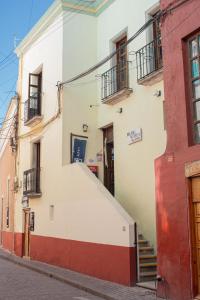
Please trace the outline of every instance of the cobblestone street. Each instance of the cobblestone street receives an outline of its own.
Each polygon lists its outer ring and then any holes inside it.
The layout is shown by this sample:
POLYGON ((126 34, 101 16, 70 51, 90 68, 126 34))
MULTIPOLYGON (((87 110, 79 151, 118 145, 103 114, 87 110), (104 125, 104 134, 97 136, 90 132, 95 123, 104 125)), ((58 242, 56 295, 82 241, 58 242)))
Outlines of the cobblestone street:
POLYGON ((78 289, 56 280, 35 272, 22 267, 10 262, 0 259, 0 300, 46 300, 44 299, 53 300, 65 300, 63 299, 72 300, 99 300, 103 298, 96 297, 78 289))

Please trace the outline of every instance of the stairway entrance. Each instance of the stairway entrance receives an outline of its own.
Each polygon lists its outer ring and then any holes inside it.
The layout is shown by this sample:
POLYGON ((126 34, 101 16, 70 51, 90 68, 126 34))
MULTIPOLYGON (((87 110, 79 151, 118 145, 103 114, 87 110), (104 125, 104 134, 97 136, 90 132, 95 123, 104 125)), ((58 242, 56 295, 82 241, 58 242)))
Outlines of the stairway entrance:
POLYGON ((138 281, 141 282, 146 282, 150 281, 155 282, 157 274, 157 257, 155 254, 154 248, 150 246, 150 242, 144 238, 142 234, 139 234, 138 239, 138 265, 139 263, 138 270, 138 281))

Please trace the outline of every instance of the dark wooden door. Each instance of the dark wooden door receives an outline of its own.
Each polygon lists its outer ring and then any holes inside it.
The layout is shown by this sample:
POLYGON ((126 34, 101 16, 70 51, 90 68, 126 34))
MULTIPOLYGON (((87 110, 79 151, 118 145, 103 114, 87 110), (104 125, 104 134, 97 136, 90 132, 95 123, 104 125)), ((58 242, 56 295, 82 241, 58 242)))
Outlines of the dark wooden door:
POLYGON ((127 48, 125 45, 127 41, 127 36, 124 37, 116 43, 116 50, 118 50, 117 55, 117 89, 120 90, 124 88, 127 88, 128 82, 127 84, 128 79, 127 60, 127 48))
POLYGON ((104 153, 104 183, 105 187, 109 190, 112 195, 114 195, 115 190, 114 185, 115 187, 114 172, 114 149, 113 130, 113 126, 111 126, 109 127, 104 129, 104 153))
POLYGON ((154 47, 155 65, 155 69, 160 69, 158 68, 162 67, 162 52, 161 35, 161 22, 159 17, 158 19, 158 14, 160 11, 153 15, 153 18, 155 18, 155 21, 153 23, 153 33, 154 47))
POLYGON ((192 254, 193 274, 193 280, 195 299, 200 299, 200 177, 195 177, 193 178, 192 178, 191 205, 191 211, 192 239, 192 254))
POLYGON ((26 257, 30 257, 30 210, 28 209, 24 209, 24 234, 23 251, 23 256, 26 257))

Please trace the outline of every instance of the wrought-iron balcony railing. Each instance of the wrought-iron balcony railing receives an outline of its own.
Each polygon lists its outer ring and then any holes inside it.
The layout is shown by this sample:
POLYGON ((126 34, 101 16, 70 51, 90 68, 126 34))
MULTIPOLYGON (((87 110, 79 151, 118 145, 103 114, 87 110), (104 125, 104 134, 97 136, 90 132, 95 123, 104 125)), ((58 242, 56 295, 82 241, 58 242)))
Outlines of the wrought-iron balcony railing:
POLYGON ((41 193, 40 188, 40 170, 36 168, 34 168, 24 171, 23 186, 23 194, 26 195, 40 194, 41 193))
POLYGON ((143 79, 162 68, 163 64, 162 55, 162 51, 161 38, 159 37, 160 38, 154 40, 136 52, 137 75, 137 80, 141 80, 143 79))
POLYGON ((40 101, 38 94, 35 95, 31 97, 26 101, 25 100, 24 111, 24 121, 25 123, 31 120, 32 119, 36 116, 41 116, 40 101))
POLYGON ((102 83, 102 94, 101 98, 103 102, 106 101, 106 98, 110 97, 115 94, 124 89, 128 89, 129 87, 129 78, 128 67, 128 63, 127 61, 121 62, 104 73, 103 73, 101 77, 102 83))

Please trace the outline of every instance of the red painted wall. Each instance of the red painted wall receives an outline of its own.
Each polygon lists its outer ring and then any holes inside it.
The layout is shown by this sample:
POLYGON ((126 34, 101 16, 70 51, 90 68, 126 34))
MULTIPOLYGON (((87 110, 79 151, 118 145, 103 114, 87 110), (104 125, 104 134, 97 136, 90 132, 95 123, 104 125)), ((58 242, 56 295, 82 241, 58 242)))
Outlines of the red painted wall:
POLYGON ((13 232, 7 231, 3 231, 2 234, 2 244, 3 248, 4 248, 10 251, 11 252, 15 251, 14 250, 14 236, 13 232))
POLYGON ((23 243, 24 233, 15 233, 15 242, 14 246, 15 252, 16 255, 22 257, 23 255, 23 243))
MULTIPOLYGON (((193 299, 191 263, 190 233, 189 222, 189 212, 188 183, 184 173, 185 163, 200 160, 200 145, 192 146, 188 146, 188 137, 186 103, 188 100, 186 94, 185 75, 185 62, 183 53, 184 43, 183 39, 196 30, 200 28, 200 0, 190 0, 165 17, 162 22, 162 36, 164 67, 164 81, 165 99, 166 103, 165 108, 167 135, 167 145, 165 153, 155 161, 156 179, 157 209, 157 229, 158 251, 158 274, 164 277, 164 282, 158 284, 158 294, 164 298, 175 300, 188 300, 193 299)), ((161 0, 161 6, 163 10, 170 4, 181 2, 176 0, 161 0)))
POLYGON ((32 259, 48 263, 73 270, 82 273, 106 280, 111 281, 130 286, 136 282, 136 255, 135 248, 100 244, 77 241, 41 236, 31 235, 30 250, 30 255, 32 259))

